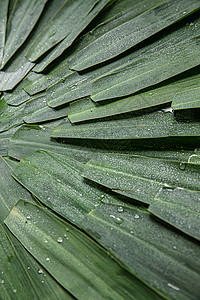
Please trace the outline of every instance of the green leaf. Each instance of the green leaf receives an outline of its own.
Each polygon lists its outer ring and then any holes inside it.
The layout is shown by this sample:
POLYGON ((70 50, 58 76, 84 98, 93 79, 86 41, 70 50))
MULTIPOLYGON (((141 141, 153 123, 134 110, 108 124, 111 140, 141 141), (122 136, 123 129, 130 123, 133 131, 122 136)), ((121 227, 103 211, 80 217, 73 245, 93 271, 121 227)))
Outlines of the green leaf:
MULTIPOLYGON (((131 117, 127 116, 103 121, 100 120, 95 122, 90 123, 86 123, 75 125, 67 121, 65 121, 53 130, 51 136, 54 138, 67 138, 90 139, 94 139, 105 140, 110 139, 119 140, 136 139, 134 140, 143 139, 161 138, 168 137, 173 137, 179 139, 182 137, 194 137, 198 138, 200 133, 200 123, 195 120, 188 121, 188 123, 182 122, 181 120, 177 120, 172 113, 163 111, 155 111, 157 112, 148 113, 136 116, 131 117)), ((195 139, 196 143, 198 143, 198 139, 195 139)))
POLYGON ((25 123, 30 123, 28 124, 35 123, 39 123, 53 120, 61 118, 66 117, 68 112, 68 108, 66 107, 62 108, 59 110, 54 109, 49 107, 46 103, 46 96, 47 95, 43 94, 37 97, 26 103, 24 110, 24 115, 25 115, 23 119, 25 123))
POLYGON ((20 201, 13 209, 11 213, 5 222, 13 233, 36 259, 41 262, 44 267, 67 289, 76 297, 83 299, 88 299, 88 292, 91 298, 98 299, 106 299, 110 298, 121 299, 124 297, 131 299, 146 299, 147 295, 155 299, 160 298, 139 280, 135 278, 118 264, 111 256, 86 236, 69 224, 63 221, 52 214, 34 205, 20 201), (27 221, 27 216, 31 217, 27 221))
POLYGON ((110 103, 101 104, 93 102, 90 98, 84 98, 71 103, 68 117, 72 123, 80 122, 90 120, 101 118, 139 110, 146 108, 153 107, 163 104, 167 104, 173 100, 173 105, 172 103, 173 110, 176 102, 182 100, 188 101, 188 96, 193 99, 194 93, 199 82, 200 78, 199 74, 193 76, 173 82, 172 83, 155 88, 148 91, 137 94, 127 97, 121 99, 110 103), (188 94, 186 90, 190 88, 192 89, 188 91, 188 94), (195 90, 193 93, 193 88, 195 90))
POLYGON ((29 0, 25 1, 21 0, 18 0, 13 7, 11 14, 9 17, 7 28, 7 34, 4 55, 2 61, 1 68, 3 68, 8 61, 18 49, 24 42, 37 22, 47 0, 29 0))
POLYGON ((0 291, 2 300, 11 299, 38 299, 38 292, 35 290, 27 273, 27 270, 24 269, 19 259, 12 243, 6 233, 0 224, 0 252, 1 258, 0 262, 1 276, 0 274, 1 282, 1 286, 0 291))
POLYGON ((15 127, 21 125, 23 122, 22 118, 23 118, 24 105, 22 105, 18 107, 8 106, 8 104, 6 108, 4 111, 0 116, 0 132, 11 129, 13 127, 15 127))
POLYGON ((74 224, 79 226, 82 218, 99 204, 101 203, 102 197, 105 202, 108 197, 109 202, 115 202, 115 199, 113 199, 103 191, 97 187, 86 183, 82 176, 82 173, 84 165, 79 162, 74 160, 70 157, 65 156, 51 152, 42 150, 38 150, 32 153, 20 161, 13 173, 13 177, 30 191, 43 203, 74 224))
POLYGON ((86 2, 82 0, 75 1, 69 0, 70 1, 65 1, 64 5, 58 10, 56 14, 49 22, 45 28, 37 37, 30 46, 26 53, 26 57, 32 62, 36 61, 39 57, 45 53, 55 45, 61 41, 73 31, 74 27, 78 26, 82 19, 84 19, 90 11, 99 0, 89 0, 86 2), (65 24, 65 26, 62 25, 65 24))
POLYGON ((110 251, 128 267, 133 273, 156 289, 163 293, 169 299, 197 299, 200 292, 199 282, 200 278, 199 271, 200 264, 199 255, 199 244, 194 240, 190 239, 162 223, 157 219, 148 213, 137 209, 128 207, 102 204, 93 210, 83 221, 83 225, 94 238, 110 251))
POLYGON ((192 157, 190 156, 194 154, 192 150, 172 150, 174 149, 168 150, 167 148, 163 148, 155 150, 146 148, 140 149, 135 148, 135 143, 121 143, 117 142, 112 144, 113 143, 107 141, 104 143, 96 141, 87 141, 83 140, 83 142, 79 141, 75 143, 64 143, 63 141, 59 142, 51 138, 51 133, 52 129, 45 126, 42 127, 37 125, 22 125, 19 129, 12 137, 10 141, 9 150, 9 155, 14 158, 20 160, 32 152, 39 149, 44 149, 61 154, 68 156, 76 160, 85 164, 91 159, 96 157, 100 153, 127 153, 136 155, 153 157, 177 160, 184 162, 188 162, 189 158, 191 163, 192 157))
MULTIPOLYGON (((1 283, 0 294, 2 299, 9 299, 7 298, 2 298, 4 294, 10 295, 10 299, 39 299, 43 300, 45 296, 49 299, 64 299, 61 297, 66 297, 65 299, 71 298, 57 283, 48 273, 43 270, 41 275, 41 267, 28 253, 10 233, 6 230, 11 240, 11 241, 5 236, 0 238, 0 254, 1 258, 0 263, 1 276, 0 274, 1 283), (6 259, 5 253, 9 254, 6 259), (15 278, 17 274, 17 279, 15 278)), ((0 224, 3 224, 4 220, 9 214, 14 205, 18 202, 19 198, 22 198, 35 203, 34 197, 33 199, 29 192, 16 182, 11 176, 12 170, 2 157, 0 159, 0 179, 1 177, 0 186, 0 224)))
POLYGON ((96 4, 93 7, 81 21, 80 19, 80 23, 77 24, 77 21, 76 24, 78 26, 74 26, 74 29, 48 54, 42 60, 37 66, 35 70, 37 70, 37 72, 42 72, 57 58, 67 49, 72 45, 75 40, 79 35, 88 25, 98 14, 108 3, 112 1, 113 0, 96 0, 96 4))
POLYGON ((26 48, 22 47, 11 60, 11 61, 4 69, 4 71, 0 71, 0 91, 6 91, 11 90, 26 76, 29 71, 33 68, 34 64, 28 61, 24 56, 24 55, 26 48))
POLYGON ((132 11, 128 10, 126 18, 126 11, 122 16, 123 22, 113 20, 114 26, 108 29, 105 25, 105 33, 94 41, 94 42, 76 55, 70 62, 70 68, 79 71, 106 61, 120 54, 134 46, 168 26, 176 22, 199 8, 199 0, 194 0, 189 2, 186 0, 181 0, 177 3, 172 0, 166 1, 160 1, 151 2, 149 9, 146 8, 146 5, 143 6, 144 12, 142 10, 138 16, 133 5, 132 11))
POLYGON ((125 155, 108 154, 104 154, 95 159, 88 162, 84 168, 84 177, 109 188, 118 193, 138 200, 145 203, 151 203, 155 196, 162 187, 181 187, 197 191, 200 190, 199 184, 200 174, 200 169, 198 165, 161 159, 145 157, 125 155))
POLYGON ((179 92, 175 93, 175 96, 172 103, 172 108, 175 110, 187 109, 196 108, 200 108, 200 75, 199 75, 191 77, 186 83, 185 81, 185 86, 179 92))
POLYGON ((32 72, 23 80, 23 88, 28 94, 33 95, 46 89, 55 84, 62 79, 65 78, 73 73, 73 71, 69 70, 68 67, 68 62, 64 61, 59 64, 51 71, 47 74, 39 74, 32 72))
POLYGON ((6 103, 11 104, 9 105, 17 106, 25 102, 30 99, 31 99, 31 96, 24 91, 23 86, 23 82, 19 83, 15 88, 15 89, 9 92, 4 92, 3 97, 5 99, 6 103))
POLYGON ((170 78, 196 66, 200 64, 199 55, 200 44, 199 31, 199 18, 195 19, 191 18, 191 22, 197 26, 191 26, 187 23, 182 27, 167 34, 167 35, 151 44, 141 48, 122 58, 113 63, 113 70, 109 73, 94 81, 91 96, 94 101, 99 101, 129 95, 145 88, 156 84, 170 78), (114 65, 116 62, 116 68, 114 65))
POLYGON ((184 232, 185 233, 199 240, 200 240, 200 234, 198 229, 200 220, 200 212, 199 205, 200 193, 181 188, 169 189, 161 189, 150 204, 149 211, 163 220, 184 232))
POLYGON ((5 42, 6 34, 6 30, 7 18, 8 8, 9 0, 4 0, 1 2, 3 2, 1 6, 0 15, 0 22, 1 26, 0 33, 0 66, 3 57, 5 42))
POLYGON ((8 216, 9 213, 13 206, 17 203, 20 198, 22 198, 31 202, 35 202, 35 201, 29 192, 15 181, 11 176, 13 170, 11 169, 2 157, 0 157, 0 171, 1 181, 0 185, 1 189, 0 196, 1 201, 0 202, 0 224, 3 224, 4 219, 8 216))
POLYGON ((8 149, 11 136, 18 130, 20 126, 16 126, 18 127, 12 127, 11 129, 1 132, 0 133, 0 154, 1 156, 5 156, 8 155, 8 149))

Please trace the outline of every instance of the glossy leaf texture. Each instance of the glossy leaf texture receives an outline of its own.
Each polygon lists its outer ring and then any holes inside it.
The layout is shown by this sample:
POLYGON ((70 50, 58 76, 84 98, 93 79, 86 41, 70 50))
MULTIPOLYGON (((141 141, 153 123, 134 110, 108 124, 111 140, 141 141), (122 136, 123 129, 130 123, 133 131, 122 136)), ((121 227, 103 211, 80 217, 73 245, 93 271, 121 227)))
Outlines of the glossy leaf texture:
POLYGON ((71 299, 71 297, 65 290, 61 288, 45 270, 41 269, 41 265, 36 262, 33 257, 29 254, 6 228, 1 228, 5 219, 9 214, 13 206, 18 202, 19 198, 23 198, 27 201, 36 202, 27 190, 20 185, 11 177, 12 169, 3 158, 0 158, 0 176, 1 180, 0 185, 0 225, 0 234, 1 238, 0 249, 1 260, 0 289, 0 293, 1 299, 20 299, 28 297, 34 299, 42 299, 45 297, 52 299, 65 297, 67 299, 71 299))
POLYGON ((6 35, 7 17, 8 11, 9 0, 3 0, 2 3, 0 11, 0 20, 1 25, 0 34, 0 66, 3 56, 5 43, 6 35))
POLYGON ((9 151, 9 156, 10 156, 18 160, 20 160, 32 152, 39 149, 43 149, 51 151, 56 153, 65 155, 79 161, 82 163, 86 164, 89 160, 94 158, 100 154, 97 153, 125 153, 129 154, 159 158, 172 159, 177 160, 181 162, 189 162, 194 163, 194 158, 198 157, 197 153, 197 149, 191 150, 178 150, 161 148, 156 150, 148 149, 150 148, 139 149, 135 148, 135 143, 121 143, 117 142, 115 143, 107 142, 103 143, 96 140, 95 142, 87 141, 83 140, 83 142, 79 141, 75 143, 60 142, 51 138, 51 134, 52 128, 42 125, 22 125, 17 131, 10 140, 9 151))
POLYGON ((112 29, 107 30, 105 29, 104 33, 85 49, 84 49, 73 58, 70 64, 70 68, 80 71, 110 59, 116 56, 141 42, 142 41, 177 21, 196 10, 199 9, 199 0, 190 1, 184 0, 176 2, 171 0, 169 1, 159 1, 160 3, 153 2, 155 1, 148 2, 151 6, 148 11, 145 4, 142 3, 144 12, 142 10, 138 16, 136 13, 137 9, 133 6, 131 12, 130 10, 123 15, 124 21, 122 23, 118 19, 119 25, 116 21, 112 29), (124 18, 126 14, 128 18, 124 18))
POLYGON ((110 0, 98 0, 100 1, 96 1, 96 3, 93 7, 88 13, 80 22, 79 24, 75 24, 78 26, 74 26, 74 28, 59 44, 55 46, 56 47, 39 62, 34 70, 37 72, 41 72, 45 71, 48 66, 71 46, 75 40, 79 35, 90 23, 101 11, 109 2, 113 2, 110 0))
POLYGON ((90 120, 103 118, 130 112, 152 107, 169 104, 172 102, 172 108, 174 110, 198 107, 198 101, 200 76, 198 74, 164 85, 151 89, 147 91, 123 98, 119 100, 108 103, 103 104, 94 102, 89 98, 84 98, 71 103, 70 102, 69 118, 72 123, 75 123, 90 120))
POLYGON ((170 224, 200 241, 199 229, 198 231, 199 225, 200 212, 199 205, 200 193, 194 191, 188 190, 181 188, 171 188, 167 189, 161 189, 150 204, 149 211, 163 220, 164 220, 170 224))
POLYGON ((26 1, 18 0, 14 5, 8 20, 6 41, 4 53, 1 65, 2 69, 17 50, 24 42, 37 22, 41 14, 45 4, 48 0, 42 0, 40 1, 36 0, 30 1, 26 1))
POLYGON ((199 289, 198 283, 199 279, 199 270, 198 272, 199 259, 194 261, 192 257, 199 258, 199 244, 194 240, 189 240, 186 236, 181 235, 171 228, 166 226, 146 212, 133 207, 126 207, 122 205, 102 204, 94 209, 82 222, 88 232, 99 242, 113 253, 135 274, 147 282, 152 286, 163 293, 168 299, 198 299, 199 289))
POLYGON ((2 0, 0 6, 0 120, 0 227, 0 299, 50 299, 136 299, 198 300, 199 296, 199 253, 200 147, 200 108, 199 104, 200 76, 200 29, 199 0, 141 0, 44 0, 40 1, 2 0))
POLYGON ((184 188, 199 191, 199 187, 200 169, 198 165, 174 161, 139 156, 117 155, 109 155, 99 155, 98 159, 89 161, 84 168, 84 177, 105 186, 109 187, 114 191, 145 203, 150 203, 161 188, 176 187, 184 188))
POLYGON ((95 122, 78 124, 76 125, 72 124, 68 121, 65 121, 53 130, 51 136, 55 138, 68 138, 91 139, 97 139, 102 140, 111 139, 118 140, 137 139, 168 138, 172 137, 177 138, 195 136, 197 144, 200 132, 200 124, 198 119, 191 119, 187 124, 179 120, 170 112, 161 111, 157 111, 144 114, 133 116, 128 116, 120 117, 115 119, 101 120, 95 122))
POLYGON ((76 1, 66 1, 53 18, 49 22, 46 27, 44 31, 42 31, 31 45, 27 51, 26 56, 29 60, 33 62, 39 58, 39 57, 61 41, 70 34, 73 28, 77 26, 77 19, 81 21, 89 12, 93 7, 99 0, 92 1, 90 0, 86 2, 81 0, 76 1), (62 26, 64 22, 65 26, 62 26))
POLYGON ((101 248, 90 239, 79 231, 74 227, 41 208, 31 204, 20 201, 13 209, 11 213, 5 222, 6 224, 21 241, 28 251, 30 251, 57 280, 76 297, 84 299, 88 299, 88 294, 96 299, 111 298, 120 299, 125 295, 130 299, 145 299, 148 294, 157 299, 161 299, 157 295, 141 282, 120 266, 106 251, 101 248), (26 224, 27 215, 31 215, 26 224), (42 226, 45 220, 46 227, 42 226))

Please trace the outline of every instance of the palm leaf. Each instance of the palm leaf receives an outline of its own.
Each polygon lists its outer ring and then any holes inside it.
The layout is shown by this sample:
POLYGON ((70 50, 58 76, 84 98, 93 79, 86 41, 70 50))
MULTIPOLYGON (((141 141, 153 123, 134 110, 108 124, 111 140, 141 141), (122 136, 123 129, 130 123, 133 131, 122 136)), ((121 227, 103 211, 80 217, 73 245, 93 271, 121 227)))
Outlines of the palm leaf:
POLYGON ((199 1, 145 0, 75 0, 46 0, 40 1, 4 0, 0 6, 0 156, 0 299, 112 299, 145 299, 195 300, 199 298, 199 198, 200 133, 199 102, 199 51, 199 1))

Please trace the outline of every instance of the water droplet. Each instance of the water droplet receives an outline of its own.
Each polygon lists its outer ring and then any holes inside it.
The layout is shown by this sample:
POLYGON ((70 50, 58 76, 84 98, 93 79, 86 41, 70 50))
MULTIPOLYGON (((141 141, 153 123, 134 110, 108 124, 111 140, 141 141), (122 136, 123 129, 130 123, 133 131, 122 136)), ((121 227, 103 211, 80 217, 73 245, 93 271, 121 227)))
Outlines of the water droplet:
POLYGON ((131 229, 130 234, 134 234, 134 233, 131 229))
POLYGON ((123 221, 123 219, 115 216, 114 215, 110 215, 111 218, 113 218, 115 223, 117 224, 121 224, 123 221))
POLYGON ((28 265, 27 269, 30 270, 30 267, 28 265))
POLYGON ((13 289, 13 293, 16 293, 18 291, 15 289, 13 289))
POLYGON ((31 216, 29 215, 25 218, 29 220, 31 219, 31 216))
POLYGON ((124 211, 123 207, 119 206, 121 207, 118 207, 118 212, 123 212, 124 211))
POLYGON ((180 289, 172 284, 170 283, 169 283, 166 285, 173 289, 177 291, 181 290, 180 289))
POLYGON ((186 164, 182 162, 179 164, 179 169, 181 170, 185 170, 186 166, 186 164))
POLYGON ((44 283, 43 279, 41 282, 42 283, 44 283))
POLYGON ((60 237, 58 237, 57 241, 58 243, 62 243, 63 241, 64 240, 60 237))
POLYGON ((170 107, 168 108, 162 109, 163 112, 168 112, 172 113, 173 112, 172 107, 170 107))
POLYGON ((139 215, 136 214, 134 217, 135 219, 139 219, 140 218, 139 215))
POLYGON ((48 240, 45 240, 45 243, 48 243, 48 240))
POLYGON ((176 251, 177 248, 174 244, 173 249, 175 249, 176 251))
POLYGON ((163 187, 163 189, 174 190, 176 188, 165 183, 163 187))
POLYGON ((50 259, 49 256, 48 258, 47 256, 46 261, 48 261, 49 263, 50 259))
POLYGON ((4 280, 1 280, 1 283, 4 284, 4 280))
POLYGON ((42 268, 41 270, 40 268, 38 271, 39 274, 42 274, 43 272, 42 268))

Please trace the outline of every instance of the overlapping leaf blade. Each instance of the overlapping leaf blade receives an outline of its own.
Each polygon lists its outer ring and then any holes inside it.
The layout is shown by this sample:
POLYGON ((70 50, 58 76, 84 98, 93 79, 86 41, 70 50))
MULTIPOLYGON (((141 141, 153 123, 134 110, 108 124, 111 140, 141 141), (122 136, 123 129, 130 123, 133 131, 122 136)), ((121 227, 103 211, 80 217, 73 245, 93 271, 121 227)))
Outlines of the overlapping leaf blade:
POLYGON ((200 240, 199 230, 200 212, 199 204, 200 198, 200 193, 181 188, 169 189, 162 189, 155 197, 151 203, 149 209, 150 212, 174 226, 189 235, 199 240, 200 240))
POLYGON ((27 1, 17 0, 13 8, 9 17, 7 29, 7 34, 4 54, 1 65, 2 69, 8 61, 13 55, 17 50, 24 42, 37 22, 47 0, 40 1, 36 0, 27 1))
POLYGON ((135 274, 166 295, 169 299, 194 299, 198 298, 199 290, 199 258, 199 244, 183 235, 181 235, 164 224, 160 223, 148 213, 137 209, 128 207, 102 204, 96 208, 83 220, 83 224, 89 233, 98 241, 113 253, 135 274))
POLYGON ((139 280, 135 278, 123 268, 106 252, 86 236, 73 227, 69 224, 54 216, 43 209, 28 203, 24 205, 24 201, 20 201, 13 209, 5 223, 22 243, 62 285, 66 288, 75 296, 84 299, 88 299, 88 294, 96 299, 102 299, 115 297, 115 299, 121 299, 125 294, 130 299, 146 299, 147 294, 156 299, 160 298, 139 280), (30 215, 30 219, 25 223, 27 215, 30 215), (46 227, 43 226, 45 221, 46 227), (48 242, 45 244, 45 239, 48 242))
POLYGON ((3 56, 4 48, 5 44, 6 32, 6 28, 7 18, 8 8, 9 0, 5 0, 1 2, 4 3, 1 5, 0 14, 1 25, 0 34, 0 66, 3 56))
POLYGON ((127 19, 125 19, 123 23, 119 25, 115 22, 114 28, 106 32, 100 37, 97 39, 85 49, 80 52, 70 63, 70 68, 77 70, 82 70, 110 59, 129 49, 145 39, 149 37, 177 21, 196 10, 199 9, 199 3, 197 0, 191 1, 184 0, 177 2, 171 1, 161 1, 154 4, 154 1, 148 2, 152 6, 148 11, 145 4, 142 4, 145 12, 135 17, 136 13, 133 5, 132 13, 133 11, 132 17, 129 9, 127 19))
MULTIPOLYGON (((1 257, 1 283, 0 294, 2 299, 8 299, 4 296, 9 294, 9 299, 21 299, 23 298, 42 299, 45 297, 52 299, 65 297, 67 299, 71 299, 70 295, 63 289, 56 282, 48 273, 41 269, 41 265, 36 262, 20 244, 9 231, 5 229, 5 233, 1 227, 1 245, 0 249, 1 257)), ((5 219, 9 214, 14 205, 18 202, 19 198, 22 198, 32 202, 35 202, 34 198, 29 194, 29 192, 16 182, 11 176, 12 170, 5 161, 4 159, 0 158, 0 175, 1 179, 0 186, 0 199, 1 197, 0 206, 0 226, 2 226, 5 219)))
POLYGON ((145 203, 151 203, 151 202, 162 187, 182 187, 188 189, 199 191, 200 169, 198 165, 191 164, 187 164, 180 162, 160 159, 136 156, 120 155, 114 155, 107 154, 98 157, 98 159, 89 161, 84 168, 84 177, 105 186, 110 188, 116 192, 141 201, 145 203))

